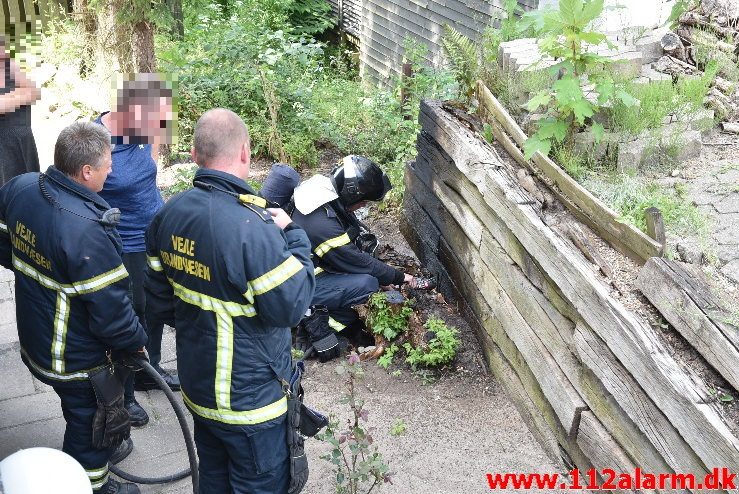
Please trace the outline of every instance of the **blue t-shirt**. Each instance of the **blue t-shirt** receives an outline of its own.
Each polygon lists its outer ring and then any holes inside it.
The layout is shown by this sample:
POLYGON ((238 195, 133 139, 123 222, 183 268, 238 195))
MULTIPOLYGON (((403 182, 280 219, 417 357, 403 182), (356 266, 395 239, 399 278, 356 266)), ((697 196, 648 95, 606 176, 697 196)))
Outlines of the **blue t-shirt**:
MULTIPOLYGON (((119 144, 120 139, 113 136, 112 169, 105 182, 103 190, 99 194, 113 207, 121 210, 120 222, 117 228, 122 240, 124 253, 145 252, 145 232, 154 216, 164 203, 156 184, 157 166, 151 156, 152 146, 148 144, 119 144)), ((104 113, 94 121, 102 125, 101 119, 104 113)))

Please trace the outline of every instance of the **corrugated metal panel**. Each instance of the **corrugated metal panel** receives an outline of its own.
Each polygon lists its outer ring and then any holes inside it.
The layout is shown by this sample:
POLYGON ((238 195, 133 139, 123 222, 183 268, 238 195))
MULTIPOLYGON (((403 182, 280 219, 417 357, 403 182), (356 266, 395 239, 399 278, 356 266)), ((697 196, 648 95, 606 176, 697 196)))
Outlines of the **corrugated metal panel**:
MULTIPOLYGON (((402 66, 404 51, 404 40, 408 37, 428 47, 427 62, 438 65, 442 59, 441 41, 444 25, 449 25, 471 39, 478 39, 487 26, 491 24, 494 14, 502 9, 502 0, 364 0, 360 36, 360 72, 363 78, 379 84, 385 84, 398 75, 402 66)), ((539 0, 518 0, 519 5, 526 11, 537 7, 539 0)))

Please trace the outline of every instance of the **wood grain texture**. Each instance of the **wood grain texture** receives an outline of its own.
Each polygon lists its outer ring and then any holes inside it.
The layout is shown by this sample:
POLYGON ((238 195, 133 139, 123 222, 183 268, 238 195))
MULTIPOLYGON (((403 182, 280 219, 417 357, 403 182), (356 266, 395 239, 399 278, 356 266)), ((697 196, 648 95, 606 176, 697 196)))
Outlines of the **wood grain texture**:
POLYGON ((642 269, 637 280, 637 285, 642 292, 664 317, 735 389, 739 389, 739 328, 734 316, 715 293, 717 289, 713 287, 703 273, 695 266, 660 258, 651 258, 642 269))
POLYGON ((461 171, 467 175, 480 189, 485 201, 558 287, 593 331, 600 337, 690 445, 708 468, 739 465, 739 442, 723 421, 716 407, 706 404, 709 393, 692 372, 681 368, 675 361, 650 327, 638 319, 609 295, 605 286, 597 280, 582 257, 572 255, 573 247, 565 242, 543 223, 509 170, 494 166, 497 161, 495 155, 468 130, 450 117, 437 103, 423 101, 424 113, 435 114, 434 125, 424 129, 439 143, 450 143, 447 153, 461 171))

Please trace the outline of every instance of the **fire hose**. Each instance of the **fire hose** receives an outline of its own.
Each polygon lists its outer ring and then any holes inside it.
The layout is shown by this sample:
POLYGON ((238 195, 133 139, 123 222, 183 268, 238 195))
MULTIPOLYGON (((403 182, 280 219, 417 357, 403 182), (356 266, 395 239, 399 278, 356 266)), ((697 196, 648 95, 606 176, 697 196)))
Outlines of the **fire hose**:
POLYGON ((198 463, 194 441, 189 425, 186 418, 186 414, 183 408, 170 388, 157 371, 147 360, 140 358, 136 358, 136 361, 142 368, 157 384, 160 389, 164 392, 176 415, 184 436, 190 466, 182 471, 161 477, 142 477, 126 472, 114 465, 110 465, 110 471, 119 477, 127 481, 139 484, 161 484, 168 483, 183 479, 191 475, 192 481, 193 493, 198 494, 199 486, 198 463))

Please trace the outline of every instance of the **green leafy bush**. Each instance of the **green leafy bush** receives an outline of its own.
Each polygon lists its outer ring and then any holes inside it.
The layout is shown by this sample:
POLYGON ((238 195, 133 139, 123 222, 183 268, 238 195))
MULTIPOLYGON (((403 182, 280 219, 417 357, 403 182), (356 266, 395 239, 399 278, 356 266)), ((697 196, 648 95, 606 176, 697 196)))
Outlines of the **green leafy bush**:
POLYGON ((419 366, 432 367, 436 367, 451 363, 454 359, 460 343, 458 336, 458 331, 456 328, 447 326, 443 320, 433 317, 428 319, 424 326, 428 331, 435 335, 428 343, 427 348, 415 347, 409 343, 403 344, 407 354, 406 362, 411 365, 414 369, 419 366))
POLYGON ((392 363, 395 355, 400 348, 397 344, 393 343, 389 348, 385 349, 383 355, 379 357, 378 362, 378 366, 384 369, 388 369, 388 368, 392 363))
POLYGON ((411 300, 406 300, 396 313, 387 302, 386 295, 382 292, 378 292, 371 296, 368 303, 369 308, 369 312, 366 323, 372 330, 376 334, 383 336, 386 340, 391 341, 398 337, 407 329, 409 318, 413 312, 411 300))

